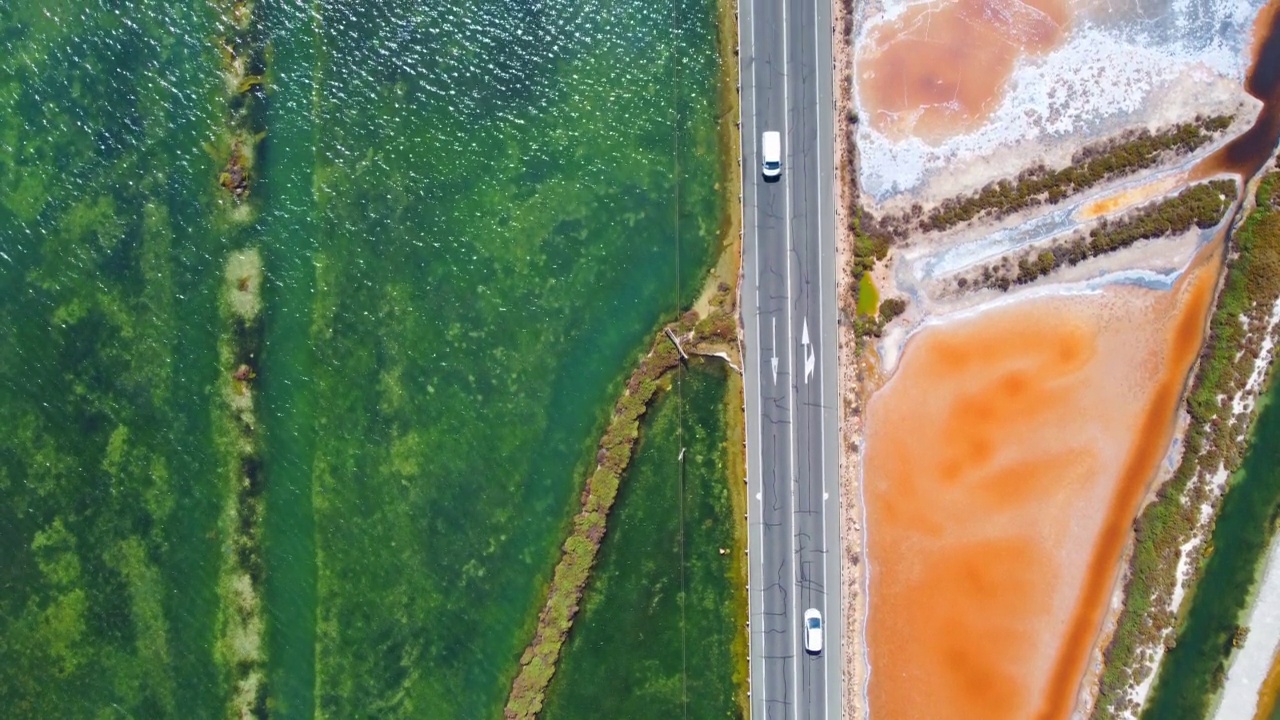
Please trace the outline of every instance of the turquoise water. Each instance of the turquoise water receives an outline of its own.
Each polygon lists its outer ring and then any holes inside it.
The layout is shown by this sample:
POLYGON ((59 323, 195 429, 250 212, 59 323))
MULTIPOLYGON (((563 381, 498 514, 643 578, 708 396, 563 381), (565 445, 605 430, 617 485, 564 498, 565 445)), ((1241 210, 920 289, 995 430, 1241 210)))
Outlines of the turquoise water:
POLYGON ((622 482, 598 564, 548 694, 544 720, 568 720, 574 718, 743 718, 736 694, 735 665, 747 639, 742 619, 746 616, 743 555, 735 549, 735 522, 744 522, 734 512, 731 491, 743 492, 740 478, 731 486, 726 427, 721 406, 728 384, 723 365, 697 365, 679 379, 676 388, 664 394, 647 415, 634 462, 622 482))
POLYGON ((267 606, 271 712, 275 716, 479 718, 499 714, 608 408, 654 328, 691 300, 716 244, 719 219, 714 3, 709 0, 367 3, 258 1, 253 12, 269 38, 266 128, 253 192, 259 213, 253 227, 233 232, 213 221, 216 171, 209 153, 224 120, 213 9, 145 2, 106 7, 12 0, 0 7, 7 54, 0 67, 0 321, 0 417, 8 431, 0 443, 0 704, 13 717, 67 716, 216 717, 225 713, 227 674, 212 659, 223 482, 213 453, 218 279, 227 250, 247 242, 262 246, 267 277, 260 387, 265 438, 267 606))

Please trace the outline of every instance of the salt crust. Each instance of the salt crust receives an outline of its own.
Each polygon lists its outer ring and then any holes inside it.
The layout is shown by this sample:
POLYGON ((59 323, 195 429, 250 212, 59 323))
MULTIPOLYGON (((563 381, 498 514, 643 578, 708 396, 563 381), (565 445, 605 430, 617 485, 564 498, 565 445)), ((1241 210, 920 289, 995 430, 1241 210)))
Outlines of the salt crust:
MULTIPOLYGON (((1037 159, 1052 165, 1065 164, 1082 145, 1130 127, 1145 126, 1154 129, 1203 114, 1238 113, 1248 125, 1261 105, 1242 90, 1253 20, 1263 4, 1262 0, 1181 0, 1154 14, 1114 21, 1103 12, 1082 12, 1064 45, 1042 57, 1023 58, 1015 69, 998 107, 979 129, 947 139, 935 147, 913 137, 895 141, 874 130, 874 118, 858 123, 859 178, 865 201, 878 206, 898 196, 909 202, 931 203, 1015 173, 1037 159), (1142 30, 1153 23, 1161 26, 1160 39, 1142 30)), ((915 3, 889 1, 866 9, 856 42, 865 43, 878 25, 891 21, 915 3)), ((861 118, 869 114, 854 82, 854 102, 861 118)))

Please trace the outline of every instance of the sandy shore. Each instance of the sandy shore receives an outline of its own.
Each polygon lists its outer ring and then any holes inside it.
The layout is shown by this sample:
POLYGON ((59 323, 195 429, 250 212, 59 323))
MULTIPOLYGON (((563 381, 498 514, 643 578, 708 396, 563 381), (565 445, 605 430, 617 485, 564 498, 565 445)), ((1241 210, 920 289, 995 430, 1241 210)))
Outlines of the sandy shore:
MULTIPOLYGON (((1253 717, 1260 699, 1259 695, 1280 649, 1280 540, 1280 534, 1272 540, 1265 564, 1261 571, 1261 581, 1252 600, 1244 625, 1250 629, 1244 646, 1233 655, 1223 689, 1219 706, 1214 716, 1218 720, 1253 717)), ((1264 390, 1266 378, 1276 351, 1277 327, 1280 323, 1280 302, 1271 311, 1262 349, 1244 388, 1230 399, 1234 413, 1256 414, 1259 394, 1264 390)), ((1179 590, 1171 609, 1176 612, 1186 592, 1185 583, 1190 581, 1189 571, 1180 580, 1179 590)), ((1204 538, 1194 538, 1183 550, 1184 558, 1197 551, 1204 538)), ((1224 470, 1215 479, 1218 483, 1214 497, 1221 497, 1227 477, 1224 470)), ((1201 509, 1203 515, 1211 514, 1216 508, 1206 507, 1201 509)))
MULTIPOLYGON (((862 398, 868 391, 868 367, 858 349, 850 317, 843 311, 839 325, 838 368, 840 387, 840 434, 841 444, 839 477, 840 487, 841 585, 842 635, 845 640, 844 665, 842 676, 843 693, 841 714, 844 720, 863 720, 867 719, 865 632, 866 603, 862 532, 863 508, 859 449, 862 445, 862 398)), ((854 167, 839 159, 853 157, 852 132, 846 122, 853 110, 852 56, 853 2, 846 6, 842 0, 833 0, 833 45, 836 112, 836 186, 840 195, 836 207, 837 223, 837 298, 852 297, 851 278, 844 270, 851 261, 854 237, 850 229, 850 211, 856 198, 854 167)))
POLYGON ((1244 625, 1249 628, 1249 634, 1243 646, 1235 654, 1228 671, 1220 703, 1214 716, 1215 720, 1236 720, 1254 717, 1259 698, 1259 694, 1280 644, 1280 558, 1276 555, 1280 545, 1280 535, 1272 541, 1262 579, 1244 625))

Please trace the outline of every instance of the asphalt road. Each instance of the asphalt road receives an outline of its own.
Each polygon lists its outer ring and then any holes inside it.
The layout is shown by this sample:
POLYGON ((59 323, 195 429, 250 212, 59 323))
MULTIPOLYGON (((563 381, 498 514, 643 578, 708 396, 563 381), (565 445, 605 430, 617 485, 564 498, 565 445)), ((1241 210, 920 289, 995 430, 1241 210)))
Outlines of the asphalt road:
POLYGON ((842 651, 839 578, 836 317, 834 240, 832 32, 829 0, 741 0, 739 12, 744 228, 743 314, 747 350, 745 359, 748 468, 751 718, 840 718, 842 651), (777 181, 767 182, 760 173, 761 132, 777 129, 783 136, 783 174, 777 181), (825 647, 820 654, 808 654, 803 647, 802 616, 809 607, 823 614, 825 647))

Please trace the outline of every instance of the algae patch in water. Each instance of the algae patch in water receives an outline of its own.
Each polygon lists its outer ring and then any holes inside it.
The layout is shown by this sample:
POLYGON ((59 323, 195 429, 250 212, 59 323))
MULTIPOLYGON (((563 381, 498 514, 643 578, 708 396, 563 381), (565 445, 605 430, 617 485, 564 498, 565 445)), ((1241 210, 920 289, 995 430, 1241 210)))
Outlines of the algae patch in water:
POLYGON ((707 0, 656 3, 616 0, 589 14, 577 3, 498 3, 479 15, 450 3, 297 7, 277 2, 172 5, 140 0, 124 16, 87 6, 56 20, 43 3, 17 0, 0 7, 0 33, 17 52, 0 62, 0 319, 14 331, 0 338, 0 536, 13 559, 0 566, 0 704, 13 717, 82 716, 110 707, 136 717, 216 716, 241 706, 278 716, 480 717, 497 711, 511 682, 530 609, 535 607, 611 399, 655 325, 687 303, 708 262, 718 219, 714 20, 707 0), (261 246, 264 280, 243 246, 261 246), (247 361, 260 341, 262 365, 247 361))
POLYGON ((858 284, 858 294, 856 308, 858 314, 864 316, 874 316, 878 311, 880 303, 879 291, 869 273, 863 273, 858 284))
POLYGON ((207 539, 217 517, 208 489, 215 477, 209 440, 216 274, 205 273, 214 239, 204 232, 203 189, 208 180, 201 145, 211 114, 202 96, 209 60, 193 45, 163 41, 176 35, 204 36, 211 20, 198 10, 139 1, 126 24, 118 15, 85 9, 54 15, 46 3, 15 0, 0 5, 0 33, 11 52, 0 58, 0 327, 0 519, 0 656, 0 712, 9 718, 90 717, 112 708, 122 716, 171 717, 187 706, 215 707, 221 690, 211 658, 215 548, 207 539))
MULTIPOLYGON (((287 212, 267 214, 267 258, 303 259, 315 292, 266 312, 308 318, 307 337, 288 340, 315 353, 309 377, 269 363, 266 382, 304 386, 315 402, 310 412, 271 418, 286 428, 314 428, 314 450, 307 456, 315 524, 316 598, 315 680, 316 712, 337 718, 370 711, 385 717, 408 717, 426 708, 437 718, 493 717, 500 713, 572 511, 613 398, 660 319, 691 301, 718 240, 716 73, 713 3, 701 0, 659 4, 614 0, 588 14, 576 3, 546 3, 535 14, 511 4, 468 16, 450 7, 420 8, 420 18, 394 6, 323 7, 314 26, 325 56, 316 67, 289 64, 303 55, 276 53, 273 74, 319 73, 316 96, 295 94, 272 106, 270 157, 285 162, 322 137, 311 177, 289 179, 287 212), (284 135, 289 116, 315 109, 315 132, 284 135), (313 234, 291 232, 304 215, 316 217, 313 234), (536 35, 511 34, 533 20, 543 29, 536 35), (444 76, 452 92, 437 92, 444 76)), ((283 181, 264 160, 265 203, 283 181)), ((278 435, 268 427, 268 459, 278 435)))
POLYGON ((740 477, 733 485, 723 398, 729 386, 724 365, 695 362, 671 390, 664 392, 647 415, 635 459, 625 475, 594 574, 550 690, 542 717, 551 720, 606 717, 647 718, 742 718, 736 684, 737 660, 747 637, 738 612, 745 616, 744 558, 739 545, 735 504, 732 493, 743 493, 740 477))

